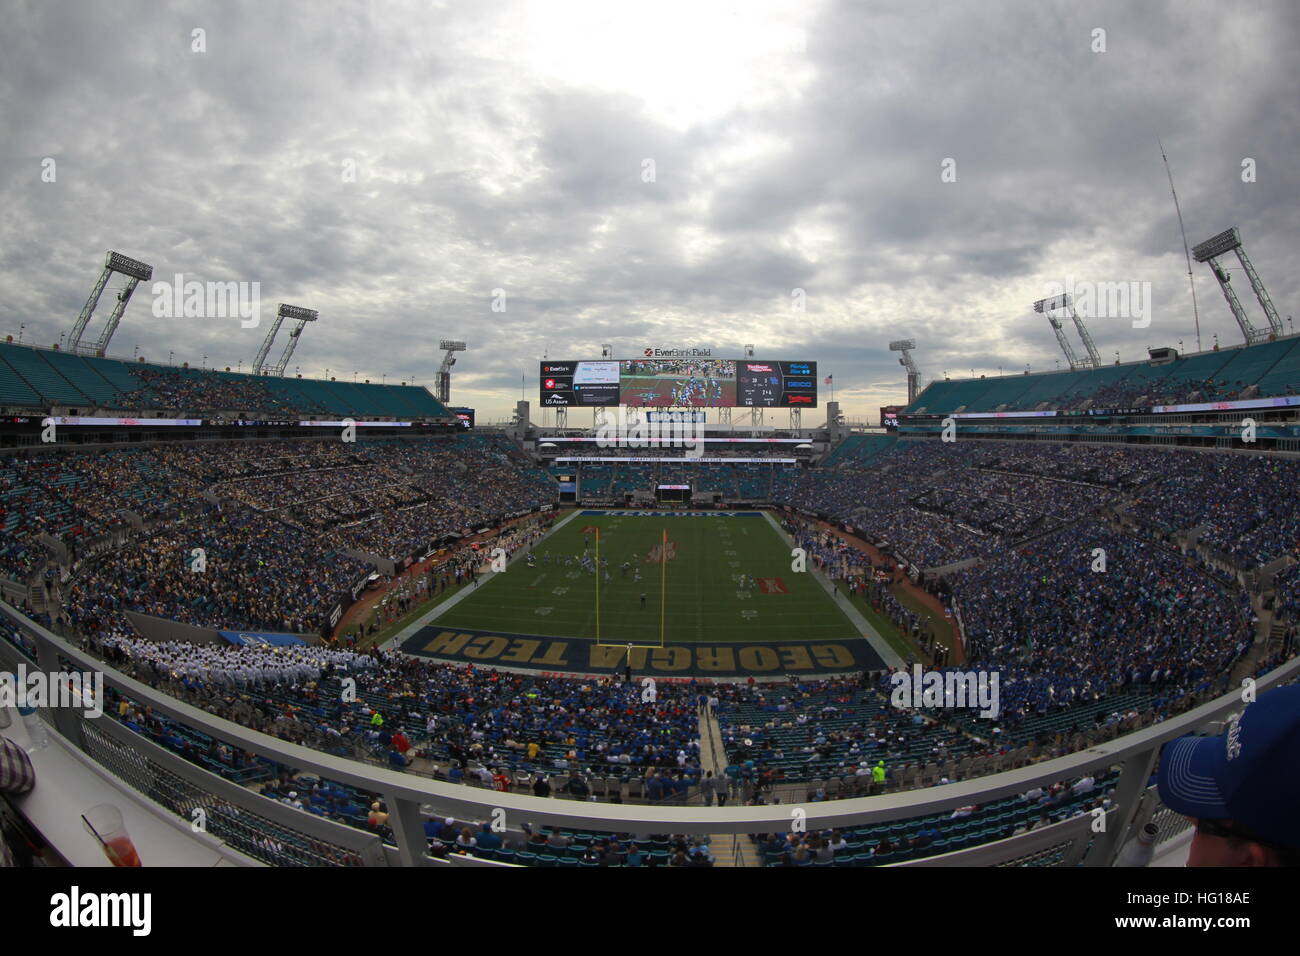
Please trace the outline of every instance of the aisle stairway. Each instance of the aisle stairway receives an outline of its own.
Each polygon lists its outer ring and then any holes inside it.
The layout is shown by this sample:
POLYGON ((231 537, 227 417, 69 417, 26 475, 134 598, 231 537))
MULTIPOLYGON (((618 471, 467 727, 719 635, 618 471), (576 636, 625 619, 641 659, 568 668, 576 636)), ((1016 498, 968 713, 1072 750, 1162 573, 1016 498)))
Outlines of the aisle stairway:
MULTIPOLYGON (((706 705, 699 710, 700 767, 705 771, 712 770, 716 778, 726 779, 725 770, 728 762, 718 721, 706 705)), ((756 867, 762 865, 757 850, 747 834, 710 834, 709 839, 716 866, 723 867, 741 866, 756 867)), ((736 799, 728 799, 728 806, 736 806, 736 799)))

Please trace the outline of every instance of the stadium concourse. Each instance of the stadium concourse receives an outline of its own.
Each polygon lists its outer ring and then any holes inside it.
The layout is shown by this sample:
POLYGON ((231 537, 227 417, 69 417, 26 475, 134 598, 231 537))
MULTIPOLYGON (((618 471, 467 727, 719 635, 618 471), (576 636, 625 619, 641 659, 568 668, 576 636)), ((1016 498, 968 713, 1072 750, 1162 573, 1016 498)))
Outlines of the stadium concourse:
MULTIPOLYGON (((815 454, 791 459, 756 438, 700 460, 566 462, 539 454, 539 431, 462 433, 424 389, 268 379, 189 369, 178 371, 6 346, 0 353, 0 400, 13 415, 0 465, 0 566, 6 599, 119 672, 214 716, 327 754, 473 787, 595 802, 688 805, 819 802, 961 781, 1077 751, 1179 714, 1294 656, 1299 599, 1300 465, 1287 448, 1127 444, 1114 415, 1090 424, 1098 443, 974 422, 945 442, 927 415, 1155 396, 1154 378, 1067 372, 1018 394, 938 382, 918 398, 901 434, 847 435, 832 426, 817 432, 815 454), (500 527, 511 558, 527 555, 563 511, 561 476, 571 475, 575 504, 653 502, 658 484, 688 484, 715 504, 769 508, 819 571, 892 628, 911 662, 933 664, 938 651, 917 593, 949 609, 964 643, 962 668, 1002 675, 1001 711, 992 720, 946 706, 894 707, 888 673, 660 683, 652 699, 624 674, 574 676, 416 658, 386 647, 387 626, 474 587, 486 557, 469 539, 500 527), (380 579, 396 608, 371 622, 351 608, 380 579), (349 442, 329 420, 284 421, 286 414, 368 416, 372 425, 349 442), (74 402, 88 424, 68 418, 54 443, 40 441, 40 420, 74 402), (197 417, 185 425, 148 425, 162 413, 197 417)), ((769 865, 882 865, 979 846, 1113 805, 1115 768, 954 811, 821 832, 753 835, 742 855, 769 865)), ((129 730, 268 800, 395 841, 379 792, 313 775, 221 741, 114 688, 106 711, 129 730)), ((500 834, 486 817, 461 821, 431 808, 424 825, 429 854, 541 865, 709 865, 726 860, 706 835, 514 827, 500 834)), ((1290 342, 1268 344, 1270 364, 1228 355, 1212 374, 1190 364, 1160 378, 1160 397, 1175 400, 1289 388, 1290 342)), ((254 824, 224 801, 214 806, 220 836, 249 856, 274 865, 355 865, 354 853, 301 839, 265 817, 254 824)), ((6 623, 8 644, 30 653, 31 637, 6 623)), ((574 459, 602 456, 579 441, 574 459)))

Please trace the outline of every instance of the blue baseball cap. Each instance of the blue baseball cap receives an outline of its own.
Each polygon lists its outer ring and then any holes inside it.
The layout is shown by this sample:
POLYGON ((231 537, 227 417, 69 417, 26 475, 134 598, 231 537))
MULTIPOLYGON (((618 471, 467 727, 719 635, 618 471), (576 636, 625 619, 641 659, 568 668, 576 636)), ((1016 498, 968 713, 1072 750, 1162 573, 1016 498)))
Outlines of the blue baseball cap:
POLYGON ((1164 804, 1177 813, 1200 819, 1231 820, 1253 835, 1283 847, 1300 849, 1300 686, 1289 686, 1267 692, 1230 719, 1223 735, 1209 737, 1185 736, 1163 746, 1158 777, 1158 793, 1164 804))

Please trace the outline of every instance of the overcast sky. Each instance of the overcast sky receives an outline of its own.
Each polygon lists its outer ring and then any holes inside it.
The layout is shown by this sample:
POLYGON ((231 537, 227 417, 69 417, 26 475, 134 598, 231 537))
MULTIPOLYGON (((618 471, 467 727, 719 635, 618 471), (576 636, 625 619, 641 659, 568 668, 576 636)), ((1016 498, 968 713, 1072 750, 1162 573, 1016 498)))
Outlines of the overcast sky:
MULTIPOLYGON (((887 342, 911 336, 924 378, 1052 368, 1061 356, 1047 320, 1030 309, 1057 282, 1151 282, 1150 328, 1111 315, 1088 322, 1104 361, 1142 358, 1148 345, 1196 346, 1183 247, 1156 136, 1164 140, 1192 245, 1235 224, 1284 321, 1297 308, 1300 172, 1300 3, 998 3, 555 0, 551 2, 64 3, 7 1, 0 51, 0 332, 49 346, 71 328, 110 248, 153 264, 155 279, 259 282, 265 324, 245 330, 236 319, 155 318, 150 286, 139 287, 109 351, 248 369, 278 300, 319 310, 290 363, 304 374, 433 382, 443 336, 468 340, 453 379, 453 401, 498 419, 525 390, 536 409, 540 358, 597 358, 602 342, 628 357, 647 347, 709 347, 725 358, 752 342, 761 357, 817 360, 849 418, 875 421, 877 405, 905 400, 905 379, 887 342), (505 289, 505 312, 493 312, 493 289, 505 289), (1243 182, 1244 159, 1254 159, 1254 182, 1243 182)), ((1207 267, 1194 265, 1203 342, 1238 343, 1242 337, 1207 267)), ((1232 273, 1255 323, 1265 321, 1242 275, 1232 273)))

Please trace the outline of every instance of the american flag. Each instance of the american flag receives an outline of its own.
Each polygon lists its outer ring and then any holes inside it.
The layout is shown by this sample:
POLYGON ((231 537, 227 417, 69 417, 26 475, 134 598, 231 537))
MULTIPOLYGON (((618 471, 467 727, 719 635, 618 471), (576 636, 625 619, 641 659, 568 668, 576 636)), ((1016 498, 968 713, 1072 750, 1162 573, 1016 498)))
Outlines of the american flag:
POLYGON ((833 379, 833 375, 828 375, 825 379, 825 384, 828 385, 832 384, 833 379))

